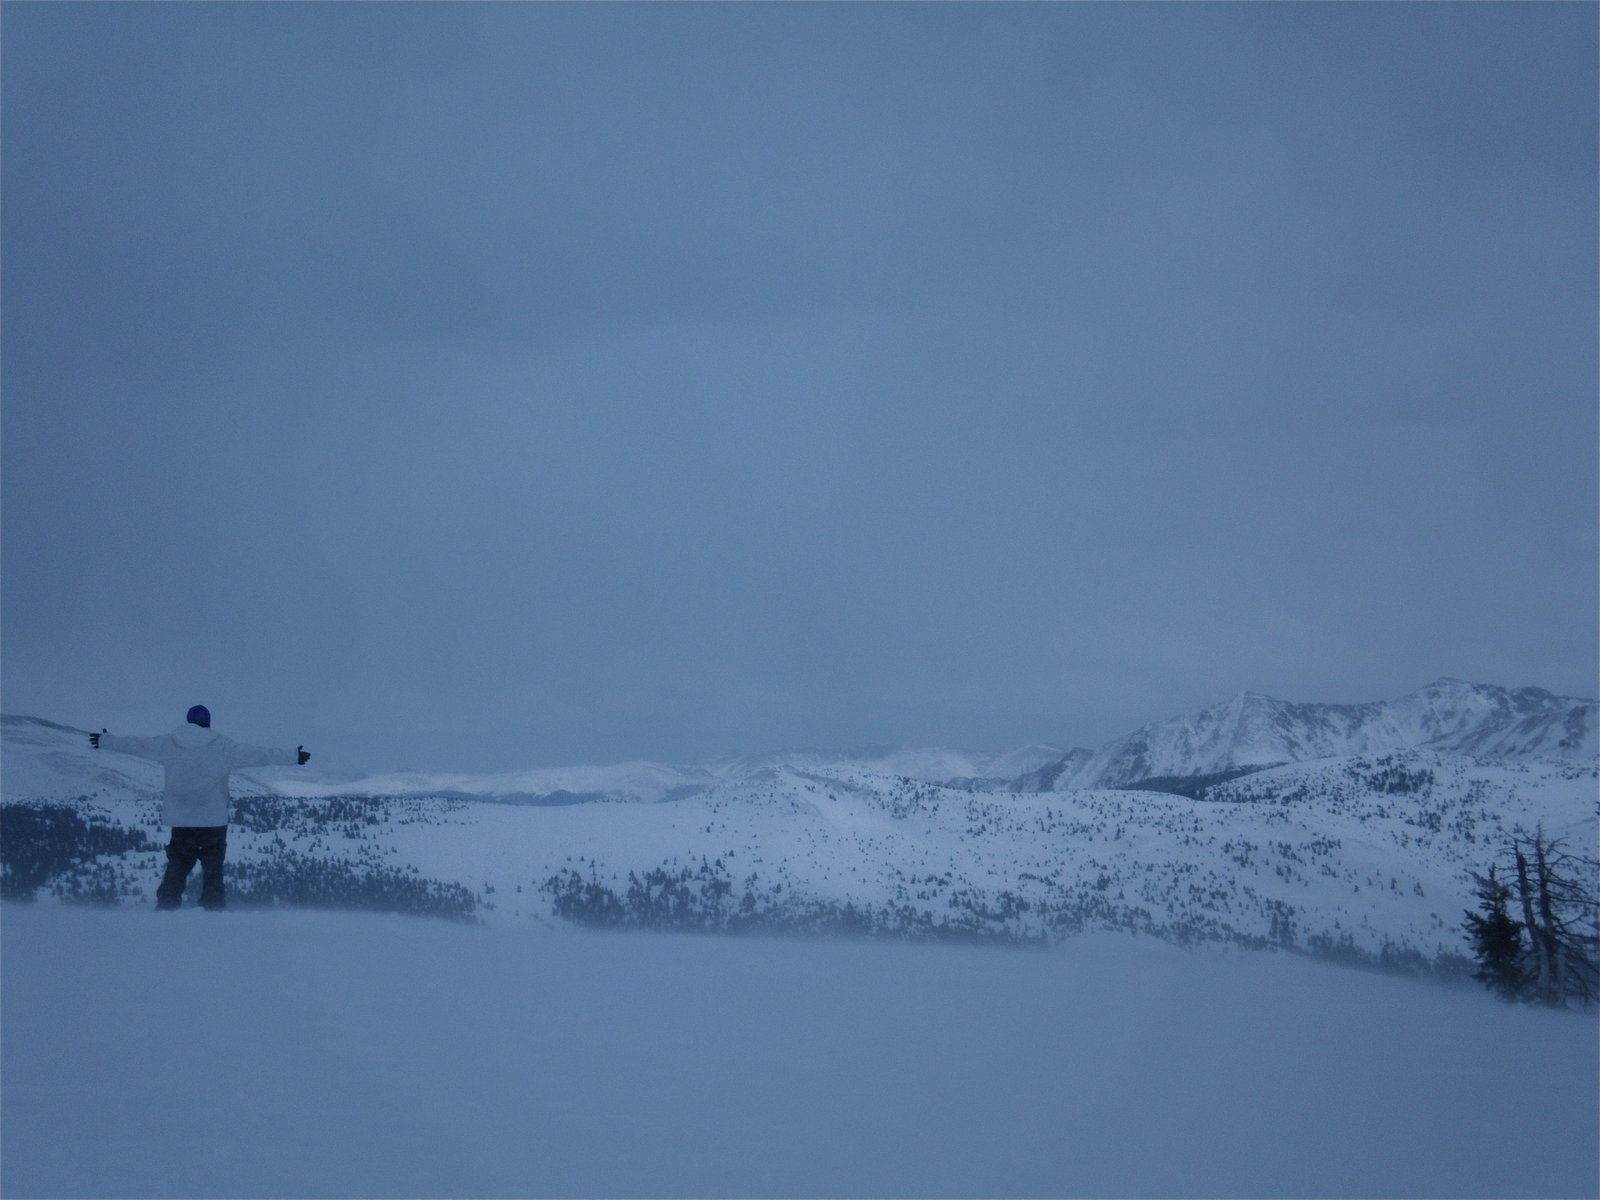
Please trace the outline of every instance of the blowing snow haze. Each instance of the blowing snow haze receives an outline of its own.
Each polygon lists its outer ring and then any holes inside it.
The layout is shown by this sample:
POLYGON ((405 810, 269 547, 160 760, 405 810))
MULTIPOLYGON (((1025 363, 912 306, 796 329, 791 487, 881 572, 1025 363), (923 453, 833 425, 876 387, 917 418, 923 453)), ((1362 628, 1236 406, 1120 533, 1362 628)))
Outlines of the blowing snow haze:
POLYGON ((1586 5, 1137 6, 11 5, 3 9, 3 445, 4 708, 87 728, 154 734, 203 701, 224 728, 270 745, 305 743, 323 769, 493 771, 584 762, 705 762, 788 745, 1099 746, 1163 714, 1197 711, 1246 689, 1352 706, 1446 675, 1593 696, 1596 674, 1596 13, 1586 5))

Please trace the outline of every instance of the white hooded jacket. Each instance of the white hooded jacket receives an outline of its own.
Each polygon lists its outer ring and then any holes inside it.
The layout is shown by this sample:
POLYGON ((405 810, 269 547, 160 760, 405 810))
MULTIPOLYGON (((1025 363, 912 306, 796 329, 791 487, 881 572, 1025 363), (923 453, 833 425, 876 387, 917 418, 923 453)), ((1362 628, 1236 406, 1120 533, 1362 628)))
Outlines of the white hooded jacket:
POLYGON ((253 747, 237 743, 207 728, 186 723, 167 735, 145 738, 102 734, 100 748, 160 762, 165 776, 162 824, 173 826, 220 826, 230 823, 229 773, 235 769, 274 765, 296 765, 298 758, 296 751, 253 747))

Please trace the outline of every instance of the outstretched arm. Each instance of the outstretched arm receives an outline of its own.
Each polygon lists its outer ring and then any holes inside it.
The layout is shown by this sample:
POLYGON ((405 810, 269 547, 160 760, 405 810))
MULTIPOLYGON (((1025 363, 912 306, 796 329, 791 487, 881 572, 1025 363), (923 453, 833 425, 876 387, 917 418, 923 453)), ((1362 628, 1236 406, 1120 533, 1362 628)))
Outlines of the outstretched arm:
POLYGON ((115 735, 102 730, 99 734, 90 733, 91 746, 96 749, 103 749, 151 760, 160 761, 160 745, 168 740, 165 736, 160 736, 145 738, 115 735))
POLYGON ((309 756, 302 747, 295 750, 255 747, 227 740, 226 746, 230 768, 236 768, 281 765, 301 765, 309 756))

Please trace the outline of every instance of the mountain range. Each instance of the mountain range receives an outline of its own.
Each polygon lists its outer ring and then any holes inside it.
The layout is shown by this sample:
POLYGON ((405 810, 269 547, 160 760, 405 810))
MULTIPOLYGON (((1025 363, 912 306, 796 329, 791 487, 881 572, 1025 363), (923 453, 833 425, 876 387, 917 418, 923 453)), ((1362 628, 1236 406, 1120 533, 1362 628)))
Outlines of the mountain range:
POLYGON ((1012 782, 1018 791, 1058 791, 1098 787, 1129 787, 1150 780, 1219 775, 1247 769, 1327 757, 1419 749, 1497 760, 1539 758, 1581 762, 1593 761, 1599 752, 1596 701, 1559 696, 1537 687, 1511 689, 1445 677, 1399 699, 1356 704, 1291 703, 1249 691, 1195 713, 1149 724, 1094 750, 1078 748, 1012 782))
MULTIPOLYGON (((408 771, 355 774, 306 769, 266 769, 240 773, 246 790, 306 798, 339 795, 431 795, 519 804, 568 804, 600 799, 651 802, 680 799, 726 782, 777 770, 811 771, 848 767, 970 790, 1045 792, 1142 786, 1159 791, 1178 781, 1215 778, 1312 759, 1421 749, 1491 760, 1543 759, 1592 764, 1600 755, 1596 700, 1559 696, 1534 686, 1515 689, 1443 678, 1398 699, 1357 704, 1294 703, 1248 691, 1195 713, 1149 724, 1094 749, 1031 745, 997 756, 944 749, 888 746, 778 751, 685 766, 647 762, 544 768, 489 774, 408 771)), ((159 768, 137 760, 96 754, 88 748, 86 732, 36 717, 0 717, 0 789, 6 797, 153 793, 160 787, 159 768)))
MULTIPOLYGON (((685 768, 639 763, 470 776, 419 772, 346 776, 283 768, 236 773, 229 884, 240 903, 372 907, 497 922, 761 931, 846 931, 910 937, 1048 941, 1090 928, 1131 930, 1179 942, 1217 941, 1419 969, 1460 971, 1462 911, 1474 904, 1472 877, 1504 852, 1509 838, 1540 828, 1586 855, 1596 840, 1595 702, 1444 680, 1406 698, 1367 705, 1291 705, 1248 694, 1191 716, 1149 726, 1092 752, 1038 747, 998 759, 934 750, 789 751, 685 768)), ((4 895, 143 904, 161 870, 158 767, 89 747, 86 732, 37 718, 10 715, 0 722, 4 895)))

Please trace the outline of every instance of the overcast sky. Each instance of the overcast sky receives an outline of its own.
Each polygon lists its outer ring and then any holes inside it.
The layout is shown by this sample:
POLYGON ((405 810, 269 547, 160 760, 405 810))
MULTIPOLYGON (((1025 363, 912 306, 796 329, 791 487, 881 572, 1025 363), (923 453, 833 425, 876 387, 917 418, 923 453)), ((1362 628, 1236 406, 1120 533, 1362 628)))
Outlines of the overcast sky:
POLYGON ((488 769, 647 757, 683 762, 784 746, 906 742, 996 751, 1033 741, 1087 745, 1250 688, 1293 700, 1354 701, 1401 695, 1443 674, 1594 696, 1597 665, 1596 6, 1591 4, 909 5, 9 4, 3 8, 3 703, 6 711, 140 734, 167 729, 196 701, 242 739, 307 745, 325 766, 488 769))

